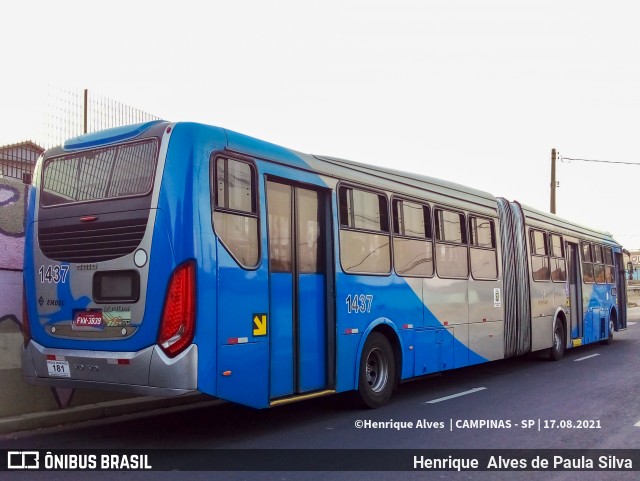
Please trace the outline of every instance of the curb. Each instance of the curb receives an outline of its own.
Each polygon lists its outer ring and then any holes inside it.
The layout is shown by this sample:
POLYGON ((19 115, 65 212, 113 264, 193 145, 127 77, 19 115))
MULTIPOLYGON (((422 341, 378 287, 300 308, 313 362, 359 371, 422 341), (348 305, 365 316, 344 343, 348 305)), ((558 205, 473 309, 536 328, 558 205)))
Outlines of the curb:
POLYGON ((47 428, 93 420, 96 421, 131 414, 143 413, 147 414, 151 411, 168 408, 187 407, 199 404, 208 405, 223 402, 205 394, 188 394, 174 398, 155 398, 143 397, 91 404, 58 410, 26 414, 0 419, 0 434, 8 434, 36 429, 47 428))

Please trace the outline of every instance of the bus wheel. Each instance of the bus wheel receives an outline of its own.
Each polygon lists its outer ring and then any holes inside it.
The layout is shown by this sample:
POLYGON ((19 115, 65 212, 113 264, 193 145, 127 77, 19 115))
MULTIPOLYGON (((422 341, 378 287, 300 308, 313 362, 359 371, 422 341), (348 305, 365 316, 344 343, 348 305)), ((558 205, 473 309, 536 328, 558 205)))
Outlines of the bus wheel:
POLYGON ((611 315, 609 322, 609 333, 607 338, 601 341, 601 344, 605 344, 608 345, 612 344, 614 338, 614 334, 615 324, 614 319, 611 315))
POLYGON ((557 361, 561 360, 564 354, 565 348, 565 340, 564 329, 561 321, 557 319, 555 323, 553 335, 553 345, 550 352, 550 359, 553 361, 557 361))
POLYGON ((360 361, 358 390, 361 399, 368 408, 377 408, 387 403, 391 396, 395 383, 395 371, 394 354, 391 345, 385 336, 378 332, 373 332, 368 338, 365 344, 360 361))

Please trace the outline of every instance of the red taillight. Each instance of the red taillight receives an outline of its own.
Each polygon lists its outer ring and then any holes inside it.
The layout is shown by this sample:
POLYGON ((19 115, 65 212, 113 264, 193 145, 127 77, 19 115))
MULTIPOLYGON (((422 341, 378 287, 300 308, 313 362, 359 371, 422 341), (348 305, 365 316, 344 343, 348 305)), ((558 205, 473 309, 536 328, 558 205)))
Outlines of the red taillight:
POLYGON ((26 293, 26 289, 23 283, 23 301, 22 324, 22 332, 24 340, 24 347, 26 348, 29 343, 31 339, 31 333, 29 319, 27 302, 26 293))
POLYGON ((195 274, 195 261, 190 261, 179 266, 172 274, 166 294, 158 342, 163 351, 170 357, 175 357, 192 343, 195 330, 195 315, 196 297, 195 274))

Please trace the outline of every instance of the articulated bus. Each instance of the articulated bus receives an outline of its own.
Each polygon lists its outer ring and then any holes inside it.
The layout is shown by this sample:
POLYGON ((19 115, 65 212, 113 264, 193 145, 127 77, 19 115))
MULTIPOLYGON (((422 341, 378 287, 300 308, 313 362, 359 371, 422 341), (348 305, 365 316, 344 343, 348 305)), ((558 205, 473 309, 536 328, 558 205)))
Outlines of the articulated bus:
POLYGON ((164 397, 199 392, 259 409, 338 392, 357 391, 366 407, 385 405, 400 382, 417 377, 542 350, 557 361, 567 349, 595 342, 610 343, 615 332, 626 328, 626 295, 622 248, 611 236, 489 194, 441 180, 335 158, 304 154, 221 128, 191 123, 156 121, 82 135, 46 152, 38 162, 30 186, 24 274, 25 292, 23 374, 28 383, 73 388, 97 388, 164 397))

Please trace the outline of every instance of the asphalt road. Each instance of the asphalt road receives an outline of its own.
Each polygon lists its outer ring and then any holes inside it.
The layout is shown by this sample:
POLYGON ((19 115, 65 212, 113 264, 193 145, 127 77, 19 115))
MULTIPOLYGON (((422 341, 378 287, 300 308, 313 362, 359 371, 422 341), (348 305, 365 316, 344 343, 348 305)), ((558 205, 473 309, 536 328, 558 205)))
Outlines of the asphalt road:
MULTIPOLYGON (((261 411, 226 403, 207 408, 171 409, 140 416, 130 416, 0 437, 0 449, 153 449, 168 448, 191 449, 414 449, 565 449, 640 449, 640 367, 640 325, 632 322, 628 330, 617 334, 612 345, 593 345, 567 351, 561 362, 551 362, 539 357, 524 357, 467 368, 402 384, 388 405, 377 410, 363 410, 355 406, 351 395, 338 395, 261 411), (484 421, 493 427, 478 427, 484 421)), ((278 479, 370 479, 372 474, 364 472, 258 472, 174 473, 118 473, 117 479, 278 479)), ((377 479, 577 479, 577 472, 409 472, 397 473, 384 472, 373 475, 377 479)), ((12 473, 11 479, 87 479, 87 473, 12 473)), ((580 472, 580 479, 639 479, 637 472, 580 472)), ((114 479, 114 473, 91 473, 91 479, 114 479)))

